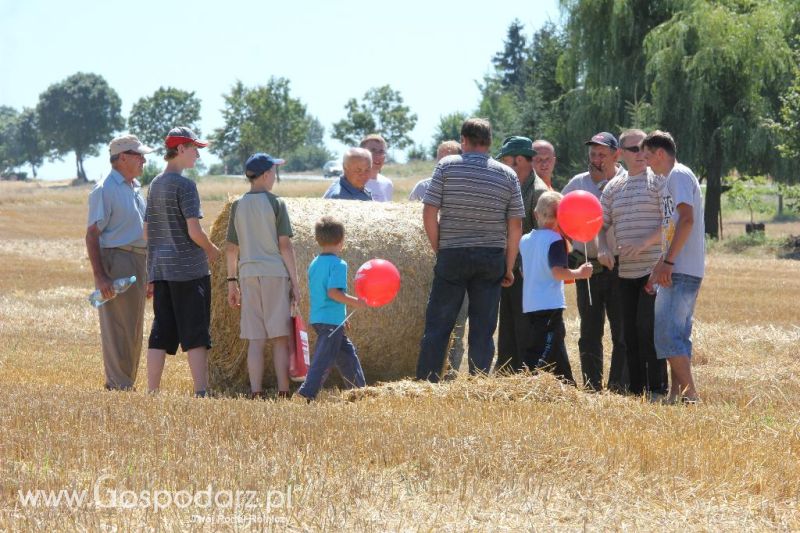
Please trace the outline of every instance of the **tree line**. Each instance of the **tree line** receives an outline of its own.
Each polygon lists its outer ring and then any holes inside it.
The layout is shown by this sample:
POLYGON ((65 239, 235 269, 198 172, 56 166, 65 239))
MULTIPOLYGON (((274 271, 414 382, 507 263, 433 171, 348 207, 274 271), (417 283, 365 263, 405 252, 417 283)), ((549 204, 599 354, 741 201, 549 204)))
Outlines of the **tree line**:
POLYGON ((547 23, 528 40, 520 21, 511 22, 502 50, 494 58, 495 72, 483 79, 478 114, 490 118, 499 140, 508 134, 522 133, 551 140, 558 152, 557 175, 563 180, 586 168, 586 152, 582 142, 598 131, 614 131, 634 127, 648 131, 658 128, 672 132, 678 144, 678 158, 693 168, 706 182, 705 229, 710 236, 718 236, 723 177, 734 171, 742 175, 768 175, 779 183, 797 182, 800 156, 800 2, 796 0, 560 0, 565 23, 561 28, 547 23))
MULTIPOLYGON (((101 75, 79 72, 47 88, 40 96, 37 106, 19 111, 7 106, 0 106, 0 175, 8 175, 17 168, 29 166, 34 177, 45 159, 59 159, 74 152, 78 182, 88 181, 82 163, 87 156, 96 156, 116 133, 126 129, 163 154, 163 140, 168 130, 176 125, 188 126, 200 135, 201 102, 194 92, 162 86, 152 94, 135 102, 126 121, 121 114, 121 98, 101 75)), ((212 141, 210 150, 224 161, 216 172, 240 173, 249 154, 257 151, 276 153, 287 158, 287 171, 301 171, 320 167, 333 156, 324 144, 325 128, 317 118, 309 114, 304 103, 291 95, 290 82, 286 78, 271 77, 264 86, 246 87, 238 80, 224 97, 223 126, 214 130, 209 136, 212 141)), ((408 134, 416 124, 416 117, 403 102, 402 95, 388 86, 369 89, 361 101, 352 98, 345 104, 346 117, 333 125, 333 137, 349 145, 369 133, 380 131, 394 147, 401 149, 412 143, 408 134)))
MULTIPOLYGON (((706 183, 706 230, 716 238, 724 177, 735 170, 741 175, 768 175, 782 184, 797 181, 800 142, 800 0, 560 0, 564 21, 560 27, 549 22, 528 37, 521 22, 512 21, 500 50, 491 58, 495 69, 478 83, 481 95, 475 109, 442 114, 430 145, 413 145, 409 135, 418 121, 398 92, 387 85, 370 89, 360 99, 352 98, 344 104, 345 117, 332 125, 331 137, 351 146, 367 133, 381 132, 393 149, 407 149, 410 158, 430 158, 439 141, 459 138, 460 125, 469 114, 485 117, 493 124, 497 144, 507 135, 520 134, 551 140, 558 152, 557 177, 564 181, 587 166, 583 141, 598 131, 635 127, 647 130, 668 129, 678 141, 679 159, 693 167, 706 183)), ((166 132, 177 123, 199 130, 201 103, 194 93, 166 86, 135 102, 127 121, 122 117, 120 98, 100 75, 78 72, 41 93, 37 107, 20 111, 0 105, 0 174, 29 164, 34 176, 45 159, 60 158, 73 151, 78 178, 84 181, 83 158, 97 154, 114 133, 126 128, 152 146, 159 147, 166 132)), ((224 96, 223 126, 210 133, 211 149, 224 163, 211 171, 239 173, 248 154, 260 150, 287 156, 287 171, 317 168, 333 156, 324 145, 325 128, 291 92, 290 81, 274 76, 263 85, 248 87, 237 81, 224 96)))

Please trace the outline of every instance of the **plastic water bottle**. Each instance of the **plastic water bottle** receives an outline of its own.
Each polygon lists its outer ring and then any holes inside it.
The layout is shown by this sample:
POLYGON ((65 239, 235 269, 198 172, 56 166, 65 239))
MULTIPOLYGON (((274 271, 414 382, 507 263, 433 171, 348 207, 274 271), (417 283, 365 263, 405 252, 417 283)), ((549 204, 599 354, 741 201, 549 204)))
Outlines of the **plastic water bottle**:
POLYGON ((89 302, 96 308, 98 308, 111 299, 130 288, 137 280, 136 276, 131 276, 129 277, 125 277, 114 280, 112 285, 112 289, 114 293, 110 298, 104 298, 100 290, 96 290, 91 293, 88 298, 89 302))

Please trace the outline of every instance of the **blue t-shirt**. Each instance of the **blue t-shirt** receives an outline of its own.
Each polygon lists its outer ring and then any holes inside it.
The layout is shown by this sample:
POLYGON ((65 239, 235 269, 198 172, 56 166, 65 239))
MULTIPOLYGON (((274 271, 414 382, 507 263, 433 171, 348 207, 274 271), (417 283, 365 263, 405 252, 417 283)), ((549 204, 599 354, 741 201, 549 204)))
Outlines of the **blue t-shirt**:
POLYGON ((346 262, 336 255, 328 253, 323 253, 316 257, 311 263, 308 268, 310 304, 310 324, 325 324, 338 325, 345 321, 346 315, 346 306, 331 299, 328 295, 328 290, 332 288, 347 290, 347 272, 348 266, 346 262))
POLYGON ((89 195, 89 205, 88 226, 96 224, 100 231, 99 242, 101 248, 112 248, 122 246, 146 247, 146 243, 143 233, 143 226, 145 215, 145 202, 141 196, 139 183, 135 178, 130 185, 118 171, 113 170, 106 178, 98 183, 89 195))

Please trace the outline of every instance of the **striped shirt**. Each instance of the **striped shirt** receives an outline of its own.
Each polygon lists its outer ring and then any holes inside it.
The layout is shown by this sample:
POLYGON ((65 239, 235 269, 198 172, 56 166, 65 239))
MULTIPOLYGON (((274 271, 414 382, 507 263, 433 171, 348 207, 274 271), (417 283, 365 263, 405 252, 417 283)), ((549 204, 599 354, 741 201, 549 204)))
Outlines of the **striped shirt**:
POLYGON ((507 220, 513 218, 524 218, 525 214, 522 202, 519 181, 513 170, 483 153, 472 152, 446 157, 440 160, 433 173, 430 186, 425 195, 423 203, 439 208, 439 249, 473 247, 485 247, 506 248, 507 220))
POLYGON ((147 261, 148 281, 187 281, 203 277, 210 274, 206 253, 189 236, 186 219, 193 218, 203 218, 198 191, 195 183, 182 175, 175 173, 162 173, 151 182, 148 192, 146 212, 148 254, 147 261))
MULTIPOLYGON (((574 176, 562 190, 562 194, 565 195, 576 190, 583 190, 593 194, 600 200, 603 190, 611 180, 604 179, 596 183, 588 171, 574 176)), ((579 241, 573 241, 573 245, 575 249, 582 252, 586 251, 589 259, 596 259, 598 254, 598 250, 594 240, 584 244, 579 241)), ((616 252, 617 245, 612 232, 607 237, 608 244, 612 251, 616 252)), ((615 178, 627 175, 627 171, 621 165, 617 165, 616 170, 615 178)))
MULTIPOLYGON (((601 200, 603 211, 603 226, 606 230, 613 225, 613 232, 617 245, 621 246, 638 243, 650 236, 661 227, 662 217, 660 198, 664 180, 654 175, 649 168, 645 172, 634 176, 623 175, 612 179, 603 190, 601 200)), ((661 255, 661 244, 657 242, 635 256, 619 256, 619 277, 631 279, 638 278, 649 275, 661 255)))

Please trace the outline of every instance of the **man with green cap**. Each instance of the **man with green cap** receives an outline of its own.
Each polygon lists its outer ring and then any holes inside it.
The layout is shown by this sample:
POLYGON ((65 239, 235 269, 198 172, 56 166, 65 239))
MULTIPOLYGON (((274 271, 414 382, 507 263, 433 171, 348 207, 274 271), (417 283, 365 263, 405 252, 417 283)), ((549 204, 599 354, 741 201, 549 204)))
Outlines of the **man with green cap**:
MULTIPOLYGON (((514 283, 506 288, 502 288, 499 313, 498 354, 496 369, 502 371, 517 372, 523 369, 524 352, 531 344, 530 323, 523 313, 522 302, 522 277, 520 273, 521 262, 518 255, 514 268, 514 283)), ((512 168, 519 179, 525 214, 522 231, 524 235, 537 227, 533 213, 539 197, 550 188, 533 170, 533 158, 536 154, 533 148, 533 143, 530 138, 519 136, 512 136, 505 139, 496 159, 512 168)))

